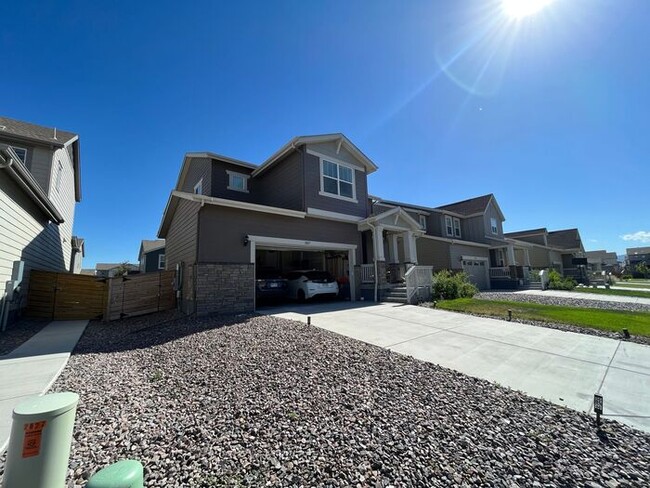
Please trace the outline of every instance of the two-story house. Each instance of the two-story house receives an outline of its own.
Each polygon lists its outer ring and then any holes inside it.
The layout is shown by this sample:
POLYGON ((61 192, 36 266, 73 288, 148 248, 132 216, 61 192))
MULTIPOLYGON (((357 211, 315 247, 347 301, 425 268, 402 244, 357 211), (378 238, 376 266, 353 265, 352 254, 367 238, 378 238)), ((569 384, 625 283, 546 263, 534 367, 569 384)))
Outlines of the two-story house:
MULTIPOLYGON (((19 121, 5 117, 0 117, 0 293, 4 292, 5 282, 10 281, 18 268, 13 263, 23 262, 23 286, 19 301, 14 300, 10 306, 12 311, 24 305, 24 300, 28 275, 31 269, 78 272, 81 268, 81 258, 84 252, 84 241, 72 235, 75 205, 81 198, 79 135, 70 132, 19 121)), ((0 297, 5 302, 3 293, 0 297)))
POLYGON ((161 271, 161 270, 165 270, 166 266, 165 260, 166 256, 165 251, 165 239, 159 239, 157 240, 142 240, 141 242, 138 259, 139 261, 139 269, 141 273, 161 271))
POLYGON ((644 265, 650 268, 650 247, 635 247, 635 248, 626 248, 626 272, 634 275, 632 276, 643 278, 648 277, 637 270, 637 266, 644 265))

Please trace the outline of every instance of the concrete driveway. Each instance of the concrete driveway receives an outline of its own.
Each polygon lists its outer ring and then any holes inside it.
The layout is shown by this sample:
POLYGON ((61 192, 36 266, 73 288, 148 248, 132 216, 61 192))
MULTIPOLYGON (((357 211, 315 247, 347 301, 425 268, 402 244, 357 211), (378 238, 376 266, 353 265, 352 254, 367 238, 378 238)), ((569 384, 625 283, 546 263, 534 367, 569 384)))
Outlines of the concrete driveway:
POLYGON ((309 315, 313 325, 400 353, 456 370, 478 378, 482 378, 579 411, 593 412, 593 393, 600 392, 604 398, 605 416, 650 432, 650 346, 492 319, 481 318, 416 306, 388 304, 361 305, 332 303, 300 305, 263 309, 258 312, 306 322, 309 315))

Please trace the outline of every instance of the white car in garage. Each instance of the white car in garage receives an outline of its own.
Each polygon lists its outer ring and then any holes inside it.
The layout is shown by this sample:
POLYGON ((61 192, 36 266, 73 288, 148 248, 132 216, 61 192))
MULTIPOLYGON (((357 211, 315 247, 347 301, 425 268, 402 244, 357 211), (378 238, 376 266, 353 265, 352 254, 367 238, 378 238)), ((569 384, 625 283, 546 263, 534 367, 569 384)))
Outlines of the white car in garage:
POLYGON ((300 270, 289 272, 286 276, 288 283, 288 297, 299 300, 303 300, 312 298, 318 295, 329 295, 334 296, 338 295, 339 289, 338 283, 330 273, 325 271, 311 270, 300 270))

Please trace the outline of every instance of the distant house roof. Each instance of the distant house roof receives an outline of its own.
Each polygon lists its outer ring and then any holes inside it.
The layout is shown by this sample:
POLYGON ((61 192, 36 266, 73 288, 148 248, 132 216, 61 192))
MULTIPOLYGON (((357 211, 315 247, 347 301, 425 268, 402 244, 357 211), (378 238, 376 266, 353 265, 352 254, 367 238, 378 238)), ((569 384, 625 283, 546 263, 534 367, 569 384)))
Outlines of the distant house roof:
POLYGON ((85 269, 81 269, 80 274, 85 275, 94 276, 95 274, 95 269, 91 269, 83 268, 85 269))
POLYGON ((641 254, 650 254, 650 247, 638 247, 634 248, 627 248, 625 253, 629 256, 641 254))
POLYGON ((146 253, 166 247, 165 246, 165 239, 158 239, 156 240, 142 240, 141 243, 142 251, 146 253))
POLYGON ((562 249, 574 249, 581 248, 581 240, 577 227, 572 229, 568 229, 556 231, 552 231, 548 233, 547 240, 549 246, 562 249))
MULTIPOLYGON (((114 269, 119 267, 123 264, 121 263, 97 263, 95 267, 95 270, 100 271, 106 271, 114 269)), ((126 266, 131 270, 137 270, 138 266, 128 263, 126 266)))
POLYGON ((534 229, 504 233, 505 237, 513 238, 530 236, 534 235, 547 234, 548 230, 545 228, 537 228, 539 229, 534 229))
POLYGON ((77 134, 67 131, 38 125, 9 118, 0 116, 0 134, 7 134, 16 137, 44 143, 56 145, 61 147, 77 137, 77 134))
POLYGON ((493 194, 490 194, 472 198, 458 202, 453 203, 436 207, 437 209, 446 210, 465 216, 484 212, 486 209, 488 204, 493 197, 493 194))

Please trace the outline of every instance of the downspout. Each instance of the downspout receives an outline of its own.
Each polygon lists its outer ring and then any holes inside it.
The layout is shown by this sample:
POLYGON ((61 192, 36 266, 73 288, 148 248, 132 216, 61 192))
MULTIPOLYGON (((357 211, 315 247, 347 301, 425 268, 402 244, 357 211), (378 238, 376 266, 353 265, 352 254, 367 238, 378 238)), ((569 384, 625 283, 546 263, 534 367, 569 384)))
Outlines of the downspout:
POLYGON ((378 303, 378 268, 376 254, 377 256, 376 243, 376 229, 374 225, 367 221, 368 226, 372 229, 373 243, 373 250, 374 272, 374 301, 378 303))

